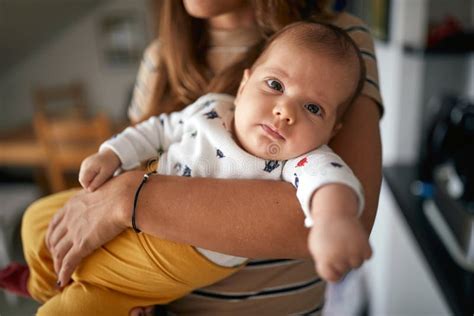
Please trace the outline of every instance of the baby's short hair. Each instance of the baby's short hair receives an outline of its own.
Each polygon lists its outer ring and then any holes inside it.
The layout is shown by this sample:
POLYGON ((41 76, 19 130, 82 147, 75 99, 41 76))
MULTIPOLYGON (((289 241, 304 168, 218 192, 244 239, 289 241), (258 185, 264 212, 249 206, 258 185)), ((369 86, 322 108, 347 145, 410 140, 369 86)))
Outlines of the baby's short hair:
POLYGON ((337 121, 341 120, 346 110, 354 101, 359 95, 362 90, 365 80, 365 65, 359 49, 350 36, 342 29, 333 25, 320 22, 304 21, 290 24, 280 30, 270 37, 259 56, 252 66, 254 68, 263 61, 273 43, 283 38, 289 37, 293 44, 314 47, 318 52, 337 59, 340 63, 354 64, 358 69, 358 80, 355 90, 350 95, 342 104, 338 105, 337 112, 337 121))

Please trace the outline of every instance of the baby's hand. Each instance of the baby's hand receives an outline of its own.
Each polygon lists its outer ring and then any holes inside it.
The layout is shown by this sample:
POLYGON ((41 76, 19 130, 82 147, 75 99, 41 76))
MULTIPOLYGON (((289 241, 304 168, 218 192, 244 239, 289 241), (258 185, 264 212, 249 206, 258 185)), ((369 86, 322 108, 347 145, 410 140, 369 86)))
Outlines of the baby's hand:
POLYGON ((352 215, 346 215, 320 214, 315 218, 314 225, 311 229, 308 240, 309 248, 315 262, 315 266, 318 273, 323 279, 334 282, 340 280, 349 270, 359 267, 366 259, 370 258, 372 253, 367 234, 357 217, 352 215))
POLYGON ((82 161, 79 174, 79 181, 83 188, 91 192, 95 190, 111 177, 121 164, 119 157, 111 150, 107 149, 105 151, 91 155, 82 161))

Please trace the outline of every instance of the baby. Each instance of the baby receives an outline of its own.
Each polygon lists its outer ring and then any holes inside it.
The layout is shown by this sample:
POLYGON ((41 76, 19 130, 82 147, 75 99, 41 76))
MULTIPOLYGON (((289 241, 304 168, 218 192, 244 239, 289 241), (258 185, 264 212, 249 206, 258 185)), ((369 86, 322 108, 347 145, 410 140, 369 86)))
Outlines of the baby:
MULTIPOLYGON (((346 164, 326 145, 340 128, 344 112, 360 92, 365 71, 358 50, 349 37, 336 27, 319 23, 299 22, 286 27, 271 38, 260 56, 250 69, 245 70, 236 97, 214 93, 205 95, 181 111, 157 116, 126 130, 102 144, 98 152, 83 161, 79 176, 80 183, 87 190, 94 191, 121 168, 125 170, 137 167, 143 161, 159 156, 158 173, 194 177, 202 177, 282 180, 293 183, 305 217, 305 226, 311 227, 309 243, 319 276, 329 280, 338 279, 352 267, 357 267, 371 255, 367 235, 358 219, 364 205, 361 185, 346 164)), ((117 302, 116 306, 141 306, 166 303, 195 289, 215 282, 237 271, 247 259, 191 246, 172 243, 144 234, 129 233, 131 240, 138 240, 155 265, 150 266, 150 275, 133 275, 131 284, 123 284, 124 278, 120 278, 120 286, 112 289, 121 295, 107 298, 117 302), (142 284, 152 283, 158 276, 160 281, 151 293, 143 294, 142 284), (138 293, 126 304, 129 287, 138 286, 132 293, 138 293), (142 300, 135 300, 140 295, 147 296, 142 300), (155 251, 148 250, 151 243, 155 251)), ((127 274, 120 266, 113 270, 121 272, 98 277, 96 265, 87 263, 100 255, 93 253, 81 267, 74 280, 86 282, 109 288, 100 281, 127 274)))
MULTIPOLYGON (((287 28, 273 38, 251 69, 245 70, 236 98, 220 94, 207 94, 181 112, 155 117, 133 128, 129 128, 117 137, 103 144, 98 153, 86 159, 82 165, 79 180, 83 187, 92 191, 109 179, 119 167, 126 169, 137 167, 140 162, 161 154, 157 173, 199 177, 281 179, 292 183, 297 189, 297 194, 306 217, 305 225, 313 226, 312 216, 326 211, 332 216, 331 224, 340 228, 323 227, 312 230, 310 243, 318 244, 314 254, 319 273, 324 279, 334 275, 340 276, 349 269, 351 260, 359 263, 368 256, 360 254, 351 259, 348 247, 338 242, 342 234, 362 234, 361 228, 357 222, 356 217, 363 207, 363 197, 359 183, 347 166, 325 145, 341 126, 341 121, 344 111, 357 94, 363 77, 363 69, 355 47, 347 36, 331 26, 300 23, 287 28), (333 192, 313 203, 319 194, 314 193, 319 189, 322 193, 329 184, 333 192), (331 263, 327 262, 327 256, 332 256, 331 263)), ((197 249, 212 260, 215 254, 209 255, 208 250, 197 249)), ((225 261, 233 261, 227 255, 225 261)))

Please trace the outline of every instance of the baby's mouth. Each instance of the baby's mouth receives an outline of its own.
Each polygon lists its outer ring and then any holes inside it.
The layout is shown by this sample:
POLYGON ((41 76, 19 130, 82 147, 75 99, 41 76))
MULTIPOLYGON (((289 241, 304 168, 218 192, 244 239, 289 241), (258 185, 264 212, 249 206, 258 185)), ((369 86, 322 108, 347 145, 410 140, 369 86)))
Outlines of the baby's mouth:
POLYGON ((261 127, 266 133, 268 135, 272 138, 276 140, 285 140, 284 136, 275 128, 272 126, 265 124, 260 124, 261 127))

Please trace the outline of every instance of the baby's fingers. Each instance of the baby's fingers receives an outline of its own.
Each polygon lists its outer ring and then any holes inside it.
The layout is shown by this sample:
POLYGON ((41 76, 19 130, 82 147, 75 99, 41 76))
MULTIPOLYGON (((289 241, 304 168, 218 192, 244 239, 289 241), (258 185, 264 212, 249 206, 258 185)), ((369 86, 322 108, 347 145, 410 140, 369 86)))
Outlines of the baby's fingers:
POLYGON ((319 276, 327 281, 333 282, 337 282, 342 277, 344 273, 340 272, 334 265, 328 264, 320 264, 316 263, 316 269, 319 275, 319 276))
POLYGON ((364 259, 367 260, 371 258, 372 254, 372 249, 369 243, 366 248, 365 246, 364 253, 364 259))
POLYGON ((363 245, 360 245, 358 249, 349 249, 345 252, 349 255, 347 255, 346 260, 349 263, 349 267, 353 269, 358 268, 363 264, 365 260, 367 260, 371 257, 372 253, 371 247, 369 243, 368 242, 363 245))
POLYGON ((366 245, 362 245, 357 249, 348 250, 346 251, 348 254, 346 258, 346 261, 348 261, 350 268, 358 268, 367 260, 372 256, 372 252, 370 244, 367 241, 366 245))
POLYGON ((353 257, 349 258, 350 268, 357 268, 361 266, 364 260, 365 259, 361 256, 351 256, 353 257))
POLYGON ((90 190, 90 185, 92 181, 93 181, 97 174, 97 171, 91 168, 86 166, 83 164, 80 169, 79 176, 79 181, 81 185, 84 189, 90 190))
POLYGON ((112 176, 113 173, 108 171, 103 168, 95 175, 95 176, 88 186, 88 190, 91 192, 95 191, 98 187, 99 187, 112 176))

